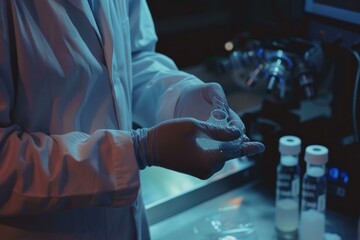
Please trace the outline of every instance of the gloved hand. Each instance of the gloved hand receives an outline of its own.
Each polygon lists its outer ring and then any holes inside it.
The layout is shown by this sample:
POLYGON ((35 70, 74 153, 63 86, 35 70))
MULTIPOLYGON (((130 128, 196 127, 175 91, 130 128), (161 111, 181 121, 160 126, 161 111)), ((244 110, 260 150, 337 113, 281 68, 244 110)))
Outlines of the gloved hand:
POLYGON ((222 168, 227 160, 239 157, 253 155, 264 151, 264 144, 257 142, 241 142, 232 141, 240 138, 241 132, 238 128, 226 126, 218 126, 191 118, 180 118, 163 122, 149 129, 144 128, 132 131, 132 137, 134 144, 135 153, 140 169, 144 169, 147 166, 158 166, 194 176, 201 179, 207 179, 222 168), (223 142, 219 149, 209 150, 205 150, 198 145, 195 138, 207 137, 223 142))
POLYGON ((220 84, 214 82, 212 83, 207 83, 199 85, 191 85, 184 89, 181 94, 177 102, 175 109, 175 117, 192 117, 200 120, 205 121, 209 118, 211 111, 215 109, 221 109, 227 113, 228 113, 228 122, 233 122, 235 127, 239 128, 244 134, 245 130, 245 127, 242 121, 239 117, 233 110, 229 108, 227 101, 226 96, 220 84))

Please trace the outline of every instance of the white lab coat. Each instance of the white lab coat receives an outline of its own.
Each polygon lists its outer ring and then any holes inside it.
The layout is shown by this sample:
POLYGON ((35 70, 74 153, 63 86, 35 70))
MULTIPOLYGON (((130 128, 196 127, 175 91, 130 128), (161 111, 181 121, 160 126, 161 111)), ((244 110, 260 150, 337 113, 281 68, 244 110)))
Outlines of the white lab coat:
POLYGON ((144 127, 151 126, 174 115, 174 107, 182 88, 190 84, 203 84, 193 76, 177 70, 175 65, 169 58, 154 52, 156 40, 153 23, 145 0, 0 0, 0 239, 136 239, 149 239, 149 233, 140 191, 139 172, 129 131, 134 121, 144 127))

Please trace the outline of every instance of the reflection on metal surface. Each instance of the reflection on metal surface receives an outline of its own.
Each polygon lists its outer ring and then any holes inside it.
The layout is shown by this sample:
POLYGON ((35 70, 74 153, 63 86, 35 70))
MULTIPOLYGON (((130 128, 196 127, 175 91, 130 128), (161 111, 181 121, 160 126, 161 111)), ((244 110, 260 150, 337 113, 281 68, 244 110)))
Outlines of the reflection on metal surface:
POLYGON ((157 167, 147 168, 141 172, 142 189, 142 193, 144 197, 145 205, 151 205, 158 201, 162 201, 170 197, 171 198, 184 193, 195 189, 205 185, 210 182, 220 179, 225 176, 248 167, 252 163, 244 157, 244 160, 234 159, 226 162, 222 170, 215 174, 209 179, 204 181, 191 176, 162 168, 157 167))
POLYGON ((211 214, 205 217, 201 220, 196 223, 193 229, 197 240, 207 240, 212 239, 216 240, 227 239, 236 240, 240 239, 247 240, 257 240, 256 227, 249 216, 245 207, 241 203, 243 199, 241 198, 239 204, 235 204, 219 208, 211 214))
MULTIPOLYGON (((258 240, 277 240, 281 239, 277 234, 274 222, 275 216, 275 203, 274 199, 275 195, 275 188, 270 188, 261 181, 255 180, 234 188, 234 189, 225 193, 212 198, 185 211, 183 211, 164 220, 150 225, 151 238, 154 240, 182 240, 187 239, 196 240, 209 236, 213 231, 211 227, 203 228, 202 234, 194 233, 194 226, 202 227, 205 219, 223 212, 220 211, 225 209, 226 214, 231 213, 235 213, 234 205, 238 205, 245 210, 244 214, 234 215, 233 222, 229 222, 230 225, 239 221, 238 216, 246 216, 244 217, 252 222, 256 230, 256 235, 258 240)), ((345 215, 331 210, 327 210, 326 219, 326 231, 329 233, 335 233, 343 239, 356 239, 356 230, 358 222, 358 216, 345 215)), ((204 238, 203 239, 210 240, 213 238, 204 238)), ((247 238, 239 238, 242 239, 249 239, 247 238)))
POLYGON ((146 169, 141 173, 142 191, 144 201, 148 214, 148 219, 151 224, 155 223, 189 208, 241 185, 254 177, 253 171, 255 166, 254 162, 244 157, 245 158, 227 161, 223 169, 207 180, 200 180, 191 176, 160 168, 154 167, 146 169))

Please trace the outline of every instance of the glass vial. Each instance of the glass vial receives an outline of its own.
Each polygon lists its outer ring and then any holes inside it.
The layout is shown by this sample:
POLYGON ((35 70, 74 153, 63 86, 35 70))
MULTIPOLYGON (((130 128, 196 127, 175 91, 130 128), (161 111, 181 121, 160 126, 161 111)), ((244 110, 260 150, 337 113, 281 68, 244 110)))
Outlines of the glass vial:
POLYGON ((295 136, 284 136, 279 139, 280 162, 277 167, 276 193, 275 226, 280 237, 284 235, 296 235, 299 223, 299 203, 300 181, 300 168, 298 162, 299 158, 299 154, 301 151, 301 139, 295 136))
POLYGON ((305 150, 306 171, 303 178, 302 185, 302 200, 300 230, 300 240, 323 240, 325 232, 325 220, 326 198, 326 164, 328 160, 328 150, 326 147, 319 145, 310 145, 305 150))
MULTIPOLYGON (((209 119, 206 121, 215 125, 227 125, 228 114, 224 111, 220 109, 214 109, 211 113, 209 119)), ((211 139, 205 138, 200 138, 198 139, 197 140, 199 145, 206 150, 215 149, 219 148, 220 142, 211 139)))
POLYGON ((207 122, 212 123, 216 125, 227 125, 227 121, 228 115, 224 110, 220 109, 213 109, 211 113, 209 119, 208 118, 207 122))

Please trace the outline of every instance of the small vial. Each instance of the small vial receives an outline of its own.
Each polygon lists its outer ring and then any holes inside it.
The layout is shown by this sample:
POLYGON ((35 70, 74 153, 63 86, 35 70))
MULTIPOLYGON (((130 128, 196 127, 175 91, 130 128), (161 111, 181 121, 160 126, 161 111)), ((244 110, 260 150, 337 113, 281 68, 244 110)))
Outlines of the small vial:
POLYGON ((302 184, 302 198, 300 230, 299 232, 301 240, 323 240, 325 232, 325 220, 326 198, 326 164, 328 160, 328 150, 326 147, 319 145, 309 145, 305 151, 305 160, 307 165, 302 184))
POLYGON ((301 151, 301 139, 295 136, 284 136, 279 139, 280 162, 277 167, 276 194, 275 224, 277 231, 281 238, 288 236, 292 236, 296 235, 299 223, 299 203, 300 181, 300 168, 298 163, 299 155, 301 151))
POLYGON ((228 115, 224 110, 218 109, 213 109, 211 113, 209 119, 208 118, 207 122, 212 123, 216 125, 227 125, 227 121, 228 115))
MULTIPOLYGON (((240 127, 242 124, 242 122, 238 120, 234 120, 228 121, 228 113, 225 111, 221 109, 214 109, 211 113, 209 119, 206 121, 215 125, 219 125, 236 127, 240 127)), ((197 143, 204 149, 206 150, 219 149, 221 144, 224 142, 214 140, 209 138, 204 137, 202 138, 198 138, 196 139, 197 143)), ((228 147, 233 145, 235 146, 239 146, 243 141, 245 136, 244 132, 239 138, 233 141, 227 143, 228 147)))
MULTIPOLYGON (((227 125, 227 122, 228 114, 224 111, 220 109, 214 109, 211 113, 209 118, 206 122, 211 123, 217 125, 227 125)), ((220 142, 211 139, 205 138, 200 138, 198 139, 197 140, 198 144, 203 148, 207 150, 211 149, 215 149, 219 148, 220 142)))

